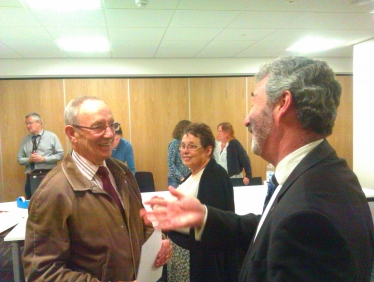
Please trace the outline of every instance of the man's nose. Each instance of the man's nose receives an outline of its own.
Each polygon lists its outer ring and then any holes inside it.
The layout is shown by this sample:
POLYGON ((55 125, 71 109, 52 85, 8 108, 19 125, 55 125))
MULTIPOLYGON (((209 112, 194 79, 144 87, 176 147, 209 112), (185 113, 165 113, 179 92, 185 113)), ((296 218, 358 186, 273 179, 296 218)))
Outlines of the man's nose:
POLYGON ((248 127, 250 125, 249 114, 248 112, 248 115, 245 117, 244 122, 244 126, 248 127))

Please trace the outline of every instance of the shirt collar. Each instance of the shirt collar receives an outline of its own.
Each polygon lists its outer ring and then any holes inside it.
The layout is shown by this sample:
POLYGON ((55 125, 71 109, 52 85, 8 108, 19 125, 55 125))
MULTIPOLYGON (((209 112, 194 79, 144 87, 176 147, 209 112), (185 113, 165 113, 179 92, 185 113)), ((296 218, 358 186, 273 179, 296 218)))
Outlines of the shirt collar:
POLYGON ((323 142, 323 138, 318 140, 310 143, 294 151, 285 157, 280 161, 276 167, 275 172, 275 176, 277 180, 280 185, 283 185, 286 180, 294 169, 308 153, 309 153, 316 147, 321 143, 323 142))
MULTIPOLYGON (((97 171, 99 167, 93 163, 77 153, 77 152, 73 150, 72 153, 72 157, 76 164, 78 168, 82 173, 85 176, 90 180, 93 180, 97 171)), ((103 164, 106 168, 106 164, 105 159, 103 164)))

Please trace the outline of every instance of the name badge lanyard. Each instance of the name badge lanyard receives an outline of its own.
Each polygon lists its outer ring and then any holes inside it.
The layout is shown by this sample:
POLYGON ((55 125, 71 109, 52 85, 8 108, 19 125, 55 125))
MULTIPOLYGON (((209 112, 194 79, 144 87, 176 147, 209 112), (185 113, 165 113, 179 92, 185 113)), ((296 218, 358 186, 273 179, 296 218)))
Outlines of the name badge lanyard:
POLYGON ((33 147, 33 151, 31 152, 36 152, 37 148, 38 149, 41 139, 44 134, 44 129, 42 135, 39 135, 40 137, 37 143, 36 142, 37 137, 39 136, 36 136, 36 138, 32 138, 33 147))

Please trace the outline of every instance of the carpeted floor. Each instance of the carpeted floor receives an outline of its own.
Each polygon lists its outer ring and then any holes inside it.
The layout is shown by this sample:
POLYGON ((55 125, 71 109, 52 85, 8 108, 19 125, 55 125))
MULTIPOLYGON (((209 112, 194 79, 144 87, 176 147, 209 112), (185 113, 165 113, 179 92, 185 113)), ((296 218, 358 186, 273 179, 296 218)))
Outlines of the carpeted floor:
MULTIPOLYGON (((0 234, 0 282, 13 282, 14 280, 13 272, 12 255, 11 243, 9 242, 4 242, 4 238, 7 234, 7 232, 4 232, 0 234)), ((23 247, 22 246, 21 249, 21 253, 23 249, 23 247)))
POLYGON ((0 281, 5 282, 9 282, 13 281, 12 257, 11 244, 8 242, 4 242, 4 238, 6 234, 1 234, 0 237, 0 281))

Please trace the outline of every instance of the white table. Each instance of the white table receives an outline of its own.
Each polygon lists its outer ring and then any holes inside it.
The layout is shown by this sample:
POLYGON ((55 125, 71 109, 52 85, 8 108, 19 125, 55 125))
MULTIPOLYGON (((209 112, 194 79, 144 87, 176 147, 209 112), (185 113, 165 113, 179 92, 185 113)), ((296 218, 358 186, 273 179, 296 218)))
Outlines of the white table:
POLYGON ((16 202, 6 202, 4 203, 0 203, 0 233, 4 232, 5 231, 19 223, 21 219, 27 216, 27 209, 18 208, 16 202))
MULTIPOLYGON (((253 186, 244 186, 234 187, 235 212, 240 215, 242 215, 250 213, 261 214, 262 212, 264 200, 267 192, 267 185, 255 185, 253 186)), ((4 241, 10 241, 12 244, 13 267, 14 273, 14 281, 17 282, 21 280, 22 267, 20 255, 20 243, 24 240, 27 216, 27 209, 26 212, 26 216, 21 219, 18 224, 4 239, 4 241)), ((141 193, 143 202, 147 201, 156 195, 167 198, 170 193, 167 191, 159 191, 157 192, 153 192, 141 193)), ((362 188, 368 200, 374 201, 374 189, 362 188)), ((373 215, 374 205, 373 207, 372 213, 373 215)))
POLYGON ((20 281, 22 272, 20 254, 20 242, 24 240, 25 236, 25 229, 26 221, 28 214, 28 209, 18 208, 15 200, 14 202, 10 202, 0 203, 0 233, 16 225, 4 238, 4 241, 10 241, 12 246, 12 257, 13 263, 14 281, 20 281))

